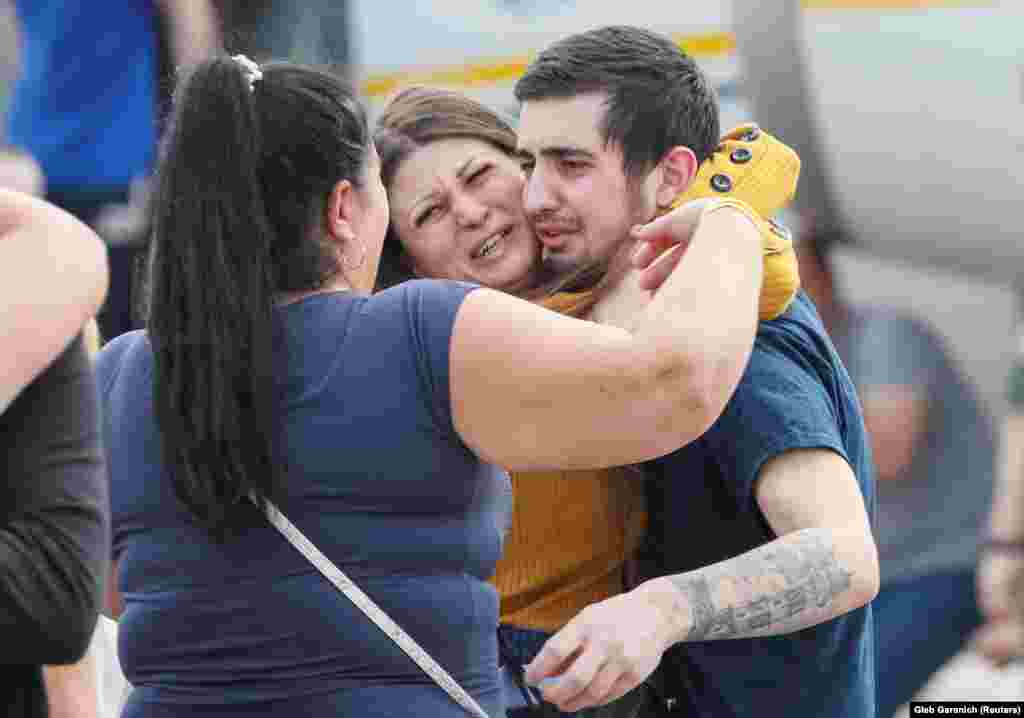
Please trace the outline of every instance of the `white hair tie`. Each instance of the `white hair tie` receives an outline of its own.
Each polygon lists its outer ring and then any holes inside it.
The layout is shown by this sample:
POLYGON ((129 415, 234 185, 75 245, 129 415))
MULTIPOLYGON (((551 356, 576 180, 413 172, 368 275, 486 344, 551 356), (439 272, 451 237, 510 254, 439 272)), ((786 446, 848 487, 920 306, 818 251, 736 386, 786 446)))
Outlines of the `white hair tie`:
POLYGON ((251 93, 254 89, 255 83, 263 78, 263 74, 258 64, 243 54, 232 56, 232 59, 238 63, 243 69, 251 93))

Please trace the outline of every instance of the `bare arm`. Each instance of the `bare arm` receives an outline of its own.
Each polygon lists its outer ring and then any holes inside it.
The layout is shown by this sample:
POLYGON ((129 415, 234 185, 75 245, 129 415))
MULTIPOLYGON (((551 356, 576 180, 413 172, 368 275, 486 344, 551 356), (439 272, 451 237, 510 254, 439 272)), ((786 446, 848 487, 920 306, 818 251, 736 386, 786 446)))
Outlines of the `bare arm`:
POLYGON ((929 404, 925 386, 891 384, 866 387, 861 393, 861 397, 865 423, 870 440, 879 481, 898 480, 909 476, 909 469, 915 454, 926 435, 929 411, 929 404))
POLYGON ((615 700, 643 681, 656 667, 666 649, 678 642, 734 639, 786 634, 830 620, 867 603, 878 591, 877 555, 859 487, 846 461, 829 450, 791 450, 772 459, 763 467, 755 490, 761 510, 780 538, 746 553, 697 570, 650 580, 628 593, 588 606, 551 639, 527 669, 526 679, 535 685, 546 678, 559 677, 543 688, 544 698, 569 712, 615 700))
MULTIPOLYGON (((462 439, 484 459, 516 471, 547 468, 590 468, 627 464, 661 456, 699 437, 720 414, 740 379, 752 348, 761 278, 760 235, 752 222, 738 210, 722 206, 705 214, 681 262, 629 330, 564 317, 497 292, 481 289, 468 296, 456 317, 451 350, 451 392, 454 424, 462 439)), ((672 214, 655 220, 659 227, 671 228, 672 214)))
POLYGON ((107 274, 105 250, 101 241, 90 229, 67 213, 42 201, 17 192, 0 189, 0 307, 0 334, 6 346, 19 349, 0 353, 0 414, 4 411, 21 391, 57 357, 101 305, 106 292, 107 274))
POLYGON ((1019 408, 1005 418, 1003 430, 1002 457, 991 515, 989 522, 991 535, 1006 540, 1018 541, 1024 543, 1024 414, 1019 408))
POLYGON ((1002 454, 989 526, 990 536, 1005 544, 985 548, 978 566, 977 585, 979 604, 986 621, 973 639, 973 648, 997 665, 1003 665, 1011 659, 1024 656, 1024 414, 1017 405, 1006 418, 1003 429, 1002 454))
POLYGON ((828 450, 791 450, 771 460, 763 468, 756 488, 757 500, 766 519, 779 538, 740 556, 697 570, 658 579, 663 604, 678 619, 672 636, 673 642, 741 638, 786 634, 825 622, 866 604, 877 594, 879 579, 877 554, 862 496, 851 468, 842 457, 828 450))
POLYGON ((74 664, 63 666, 45 666, 43 672, 50 718, 98 718, 98 691, 95 658, 90 650, 81 660, 74 664))

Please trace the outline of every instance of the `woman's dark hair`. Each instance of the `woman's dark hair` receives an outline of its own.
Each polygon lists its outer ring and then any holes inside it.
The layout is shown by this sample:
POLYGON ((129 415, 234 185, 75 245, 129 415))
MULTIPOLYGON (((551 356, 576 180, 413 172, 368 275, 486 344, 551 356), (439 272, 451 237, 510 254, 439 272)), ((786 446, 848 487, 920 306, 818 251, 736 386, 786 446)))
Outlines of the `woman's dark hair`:
MULTIPOLYGON (((389 101, 377 120, 374 139, 380 158, 383 185, 390 191, 395 175, 402 164, 418 149, 439 140, 454 138, 468 138, 487 142, 510 156, 516 151, 517 136, 510 123, 489 107, 461 93, 427 86, 411 86, 400 91, 389 101)), ((393 222, 386 235, 378 276, 377 288, 385 288, 409 279, 413 276, 393 222)))
POLYGON ((371 138, 363 109, 337 77, 289 62, 264 66, 259 79, 233 58, 221 57, 199 64, 178 86, 158 168, 149 263, 148 332, 155 358, 154 398, 165 458, 177 496, 202 525, 218 540, 227 539, 255 515, 246 505, 249 495, 261 502, 282 494, 284 470, 278 456, 272 308, 278 293, 319 288, 339 272, 336 254, 321 233, 328 195, 339 180, 360 184, 371 138))

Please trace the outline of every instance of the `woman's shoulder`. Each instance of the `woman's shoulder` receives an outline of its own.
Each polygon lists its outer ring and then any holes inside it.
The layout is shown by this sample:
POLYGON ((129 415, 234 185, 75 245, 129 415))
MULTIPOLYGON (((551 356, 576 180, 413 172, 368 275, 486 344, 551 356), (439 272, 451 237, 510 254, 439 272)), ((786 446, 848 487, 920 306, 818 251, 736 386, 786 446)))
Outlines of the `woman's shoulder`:
POLYGON ((414 320, 436 316, 454 316, 465 297, 480 286, 472 283, 450 280, 428 279, 413 279, 385 289, 371 296, 364 306, 363 312, 391 316, 397 313, 401 317, 414 320))
POLYGON ((97 380, 101 393, 105 393, 126 364, 140 361, 151 362, 151 347, 146 331, 141 329, 124 333, 107 342, 100 350, 95 360, 95 369, 97 380))

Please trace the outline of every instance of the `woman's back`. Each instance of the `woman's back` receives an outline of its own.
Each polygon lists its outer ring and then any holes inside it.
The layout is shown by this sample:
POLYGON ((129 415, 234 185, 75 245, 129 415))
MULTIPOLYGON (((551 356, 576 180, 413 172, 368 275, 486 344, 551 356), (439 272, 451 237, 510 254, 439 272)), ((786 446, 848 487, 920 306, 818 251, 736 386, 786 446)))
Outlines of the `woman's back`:
MULTIPOLYGON (((283 512, 493 714, 497 711, 498 691, 494 632, 499 609, 495 592, 486 582, 498 558, 512 500, 506 474, 482 463, 462 444, 452 426, 448 382, 449 341, 455 314, 470 286, 414 281, 368 298, 346 293, 319 294, 274 310, 281 334, 275 350, 282 459, 287 475, 283 512)), ((121 620, 120 658, 136 690, 127 715, 177 715, 173 705, 192 716, 204 705, 220 716, 230 703, 247 710, 315 710, 336 715, 461 715, 461 710, 377 628, 253 511, 253 527, 229 542, 217 545, 188 516, 164 470, 152 399, 153 358, 146 335, 136 332, 110 343, 98 362, 99 379, 107 415, 113 503, 114 549, 125 607, 121 620)))

